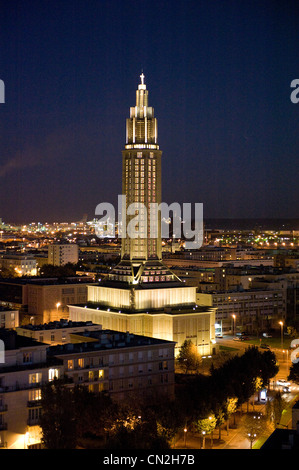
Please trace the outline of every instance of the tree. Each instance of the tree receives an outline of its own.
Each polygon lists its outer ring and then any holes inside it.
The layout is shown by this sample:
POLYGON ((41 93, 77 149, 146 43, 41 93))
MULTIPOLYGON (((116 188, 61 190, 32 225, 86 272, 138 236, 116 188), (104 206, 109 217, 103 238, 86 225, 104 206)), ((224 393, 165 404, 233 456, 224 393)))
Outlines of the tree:
POLYGON ((290 367, 289 375, 288 376, 288 380, 290 380, 297 384, 299 384, 299 362, 293 362, 291 366, 290 367))
POLYGON ((296 328, 293 326, 287 326, 287 330, 288 334, 291 338, 298 338, 298 334, 296 328))
POLYGON ((221 428, 223 424, 225 421, 225 414, 221 405, 218 405, 216 409, 214 411, 216 419, 216 426, 218 427, 219 433, 219 441, 221 438, 221 428))
POLYGON ((227 433, 229 429, 229 420, 231 415, 235 413, 237 409, 238 399, 235 397, 231 398, 227 398, 224 409, 225 415, 227 422, 227 433))
POLYGON ((260 352, 261 358, 260 363, 261 377, 263 380, 263 386, 268 386, 269 382, 271 378, 275 377, 279 370, 279 365, 278 367, 276 358, 275 354, 272 351, 268 350, 265 351, 261 353, 260 352))
POLYGON ((199 432, 201 435, 205 435, 210 434, 211 436, 211 445, 212 447, 213 437, 213 432, 216 427, 217 423, 217 419, 213 413, 210 413, 208 417, 202 418, 198 420, 194 423, 194 426, 197 432, 199 432))
POLYGON ((41 399, 42 411, 40 422, 42 430, 42 439, 44 446, 48 449, 74 449, 86 436, 102 440, 106 437, 116 420, 118 408, 109 397, 102 392, 96 394, 89 392, 87 388, 83 386, 76 386, 73 388, 68 388, 64 379, 57 379, 42 386, 42 395, 41 399))
POLYGON ((166 439, 168 443, 173 443, 177 434, 181 428, 183 428, 185 421, 185 417, 183 412, 178 403, 174 402, 164 403, 160 406, 154 408, 153 412, 154 411, 156 418, 158 435, 166 439))
POLYGON ((200 356, 195 345, 193 344, 191 340, 186 339, 182 345, 180 349, 179 354, 177 360, 180 365, 184 370, 186 374, 191 370, 198 370, 198 369, 200 365, 200 356))
POLYGON ((276 425, 280 423, 280 418, 281 420, 282 413, 285 408, 287 404, 286 400, 282 397, 280 391, 276 392, 272 400, 267 402, 266 410, 266 414, 268 418, 268 419, 273 426, 276 427, 276 425))
POLYGON ((62 266, 58 266, 50 264, 45 264, 41 267, 40 274, 41 277, 56 277, 60 278, 74 276, 76 275, 76 264, 70 263, 68 263, 62 266))
POLYGON ((261 437, 263 433, 267 430, 267 422, 265 417, 260 413, 249 413, 245 415, 244 420, 244 432, 247 439, 249 440, 250 444, 250 448, 252 448, 253 442, 254 442, 261 437))
MULTIPOLYGON (((134 412, 133 408, 127 410, 128 412, 127 416, 123 416, 123 419, 117 419, 111 429, 107 443, 104 448, 121 450, 126 449, 169 449, 170 447, 166 436, 159 432, 156 420, 153 413, 151 413, 148 409, 144 416, 139 415, 134 412)), ((125 411, 125 407, 120 407, 122 408, 121 412, 125 411)))
POLYGON ((9 267, 1 267, 0 270, 0 278, 13 278, 17 277, 16 271, 13 268, 9 267))
POLYGON ((48 383, 42 387, 42 396, 41 398, 42 412, 40 420, 40 425, 42 429, 42 442, 47 449, 75 449, 77 442, 77 438, 76 427, 74 421, 75 410, 72 390, 66 387, 62 380, 57 379, 48 383))

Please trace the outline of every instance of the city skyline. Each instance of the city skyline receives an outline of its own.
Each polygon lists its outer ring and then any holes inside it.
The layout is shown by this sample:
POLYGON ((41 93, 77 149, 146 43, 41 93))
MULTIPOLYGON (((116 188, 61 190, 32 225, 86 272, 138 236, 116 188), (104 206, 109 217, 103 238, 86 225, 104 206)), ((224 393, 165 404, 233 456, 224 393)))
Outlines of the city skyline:
POLYGON ((294 2, 213 2, 170 2, 143 1, 109 2, 57 2, 53 3, 30 1, 25 6, 19 1, 11 0, 2 6, 0 39, 2 44, 0 78, 5 82, 5 104, 0 104, 0 122, 2 133, 0 145, 0 217, 7 222, 15 222, 80 220, 85 212, 91 220, 97 204, 105 201, 116 204, 116 196, 121 193, 121 151, 125 142, 124 121, 142 70, 145 75, 159 121, 159 142, 163 151, 162 173, 163 177, 162 200, 168 203, 177 202, 203 203, 204 218, 298 218, 296 174, 295 170, 299 144, 296 123, 298 119, 299 106, 290 101, 291 81, 296 78, 298 60, 296 48, 298 7, 294 2))

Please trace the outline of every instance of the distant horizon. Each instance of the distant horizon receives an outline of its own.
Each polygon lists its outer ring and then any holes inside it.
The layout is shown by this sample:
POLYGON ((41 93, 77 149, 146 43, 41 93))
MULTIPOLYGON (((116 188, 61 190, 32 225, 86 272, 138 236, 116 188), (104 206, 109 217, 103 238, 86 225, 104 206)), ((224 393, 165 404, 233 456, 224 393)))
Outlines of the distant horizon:
MULTIPOLYGON (((265 230, 299 230, 299 218, 293 217, 241 217, 204 217, 204 224, 206 229, 217 229, 224 228, 228 230, 238 229, 242 230, 253 229, 258 225, 265 230), (224 227, 219 227, 215 226, 211 227, 209 225, 214 223, 227 225, 224 227), (231 223, 235 224, 239 223, 243 226, 227 227, 231 223), (269 229, 269 224, 276 225, 269 229)), ((61 224, 80 223, 83 221, 78 218, 78 220, 58 220, 48 221, 34 220, 19 222, 6 221, 2 219, 2 223, 9 225, 17 225, 42 224, 61 224)), ((90 221, 97 217, 89 218, 87 215, 87 221, 90 221)))

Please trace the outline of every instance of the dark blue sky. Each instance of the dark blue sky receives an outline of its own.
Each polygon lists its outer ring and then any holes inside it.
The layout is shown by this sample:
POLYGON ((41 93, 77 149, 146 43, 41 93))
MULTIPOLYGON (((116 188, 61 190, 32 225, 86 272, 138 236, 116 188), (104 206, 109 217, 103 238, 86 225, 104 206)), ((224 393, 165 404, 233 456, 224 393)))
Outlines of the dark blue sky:
POLYGON ((299 1, 251 0, 228 1, 222 0, 25 0, 0 0, 0 77, 6 85, 6 103, 0 105, 0 215, 6 222, 55 221, 78 221, 85 212, 92 219, 97 204, 105 201, 115 203, 121 191, 121 154, 125 141, 125 120, 129 115, 129 107, 135 105, 135 91, 143 68, 149 93, 149 105, 154 107, 158 122, 160 147, 163 152, 163 201, 168 202, 203 202, 205 217, 299 217, 298 202, 299 106, 290 101, 290 82, 299 76, 299 1))

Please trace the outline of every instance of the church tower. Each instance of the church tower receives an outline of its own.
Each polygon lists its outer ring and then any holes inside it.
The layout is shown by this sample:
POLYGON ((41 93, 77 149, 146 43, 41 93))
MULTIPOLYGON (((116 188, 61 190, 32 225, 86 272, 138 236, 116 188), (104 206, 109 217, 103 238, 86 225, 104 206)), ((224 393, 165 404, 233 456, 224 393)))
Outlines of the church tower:
POLYGON ((162 152, 159 148, 158 141, 158 126, 153 107, 148 106, 148 91, 144 82, 143 72, 140 76, 141 81, 136 92, 136 105, 130 108, 130 116, 126 121, 126 140, 125 149, 122 153, 122 193, 125 197, 125 203, 123 209, 122 227, 123 233, 121 251, 121 261, 109 276, 110 280, 125 282, 132 284, 182 282, 162 262, 161 217, 158 206, 162 203, 161 180, 161 162, 162 152))
MULTIPOLYGON (((146 261, 151 259, 160 260, 162 256, 161 249, 161 226, 158 215, 155 211, 155 204, 161 204, 161 159, 162 153, 159 149, 157 138, 158 131, 157 120, 154 116, 154 109, 148 106, 148 91, 144 82, 144 76, 142 72, 141 81, 136 92, 136 106, 130 108, 130 117, 126 121, 126 142, 125 149, 122 153, 123 157, 123 193, 126 197, 126 214, 129 206, 140 205, 140 224, 139 228, 140 237, 133 238, 128 235, 122 239, 122 259, 146 261), (150 224, 155 222, 157 231, 156 237, 150 237, 150 224)), ((126 217, 126 228, 136 214, 126 217)))

